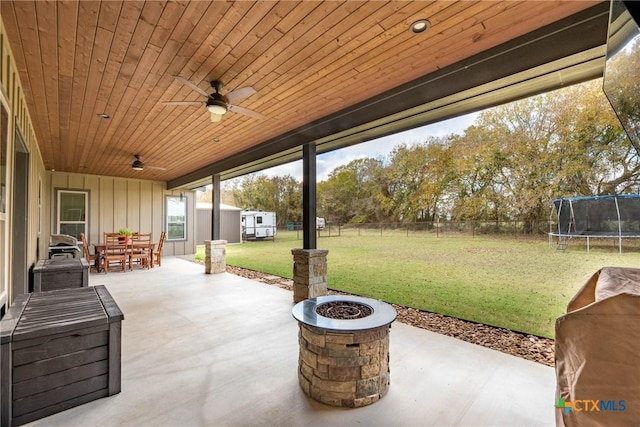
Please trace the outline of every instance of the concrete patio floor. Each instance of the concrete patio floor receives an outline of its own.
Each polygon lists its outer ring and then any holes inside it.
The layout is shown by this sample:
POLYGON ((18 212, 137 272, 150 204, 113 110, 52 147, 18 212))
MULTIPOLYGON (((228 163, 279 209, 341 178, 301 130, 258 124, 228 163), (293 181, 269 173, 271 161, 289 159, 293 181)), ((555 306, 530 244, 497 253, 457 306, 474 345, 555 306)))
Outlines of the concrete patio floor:
POLYGON ((302 392, 297 379, 298 347, 298 326, 291 314, 293 304, 291 291, 229 274, 205 275, 203 266, 177 258, 164 258, 162 267, 123 273, 91 274, 90 285, 105 284, 125 315, 122 325, 122 393, 100 399, 29 424, 38 426, 378 426, 554 426, 555 377, 553 368, 396 322, 391 327, 390 352, 391 386, 387 395, 373 405, 356 409, 333 408, 313 401, 302 392))

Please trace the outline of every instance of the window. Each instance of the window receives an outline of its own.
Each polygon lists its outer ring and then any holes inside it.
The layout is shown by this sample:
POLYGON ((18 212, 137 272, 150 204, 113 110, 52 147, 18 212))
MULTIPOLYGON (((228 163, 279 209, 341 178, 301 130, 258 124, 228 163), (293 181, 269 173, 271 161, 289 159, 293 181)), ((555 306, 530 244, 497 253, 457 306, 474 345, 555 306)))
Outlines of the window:
POLYGON ((257 217, 256 218, 256 223, 258 224, 262 224, 262 218, 263 217, 259 216, 257 217))
POLYGON ((167 214, 166 225, 167 233, 166 240, 186 240, 187 237, 186 232, 186 197, 167 196, 166 201, 166 210, 167 214))
POLYGON ((88 227, 87 221, 88 215, 88 191, 58 190, 57 197, 57 205, 58 209, 57 214, 57 234, 64 234, 72 236, 80 241, 80 233, 87 233, 88 227))

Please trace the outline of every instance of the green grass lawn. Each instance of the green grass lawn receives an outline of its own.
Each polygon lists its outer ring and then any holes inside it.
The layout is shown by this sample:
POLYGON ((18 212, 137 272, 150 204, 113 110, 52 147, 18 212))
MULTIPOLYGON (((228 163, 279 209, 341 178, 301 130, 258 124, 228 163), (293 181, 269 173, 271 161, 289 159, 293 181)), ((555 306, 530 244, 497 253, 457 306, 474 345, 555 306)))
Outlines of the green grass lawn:
MULTIPOLYGON (((583 241, 574 242, 565 252, 558 252, 545 241, 517 240, 512 238, 457 236, 437 237, 428 233, 408 236, 401 233, 380 235, 372 234, 358 236, 324 237, 318 239, 318 248, 328 250, 328 284, 330 288, 402 305, 541 336, 554 338, 554 320, 565 312, 567 303, 592 274, 604 266, 640 267, 640 255, 637 250, 622 254, 612 245, 587 252, 583 241)), ((265 241, 228 245, 226 250, 227 264, 285 277, 292 278, 293 262, 291 249, 302 247, 301 233, 279 231, 275 241, 265 241)))

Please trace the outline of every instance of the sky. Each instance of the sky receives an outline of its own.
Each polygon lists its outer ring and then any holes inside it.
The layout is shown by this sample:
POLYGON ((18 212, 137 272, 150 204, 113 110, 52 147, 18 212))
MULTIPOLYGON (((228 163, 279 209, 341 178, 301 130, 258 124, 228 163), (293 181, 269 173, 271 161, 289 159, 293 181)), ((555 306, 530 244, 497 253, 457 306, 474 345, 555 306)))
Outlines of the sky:
MULTIPOLYGON (((317 176, 317 182, 326 180, 331 172, 337 167, 345 165, 354 160, 361 158, 376 158, 388 155, 396 145, 405 144, 409 146, 423 142, 429 137, 438 137, 453 134, 462 134, 466 128, 473 124, 479 113, 473 113, 466 115, 380 138, 331 152, 318 155, 316 160, 317 176)), ((268 169, 258 172, 269 177, 290 175, 298 181, 302 181, 302 160, 293 162, 268 169)))

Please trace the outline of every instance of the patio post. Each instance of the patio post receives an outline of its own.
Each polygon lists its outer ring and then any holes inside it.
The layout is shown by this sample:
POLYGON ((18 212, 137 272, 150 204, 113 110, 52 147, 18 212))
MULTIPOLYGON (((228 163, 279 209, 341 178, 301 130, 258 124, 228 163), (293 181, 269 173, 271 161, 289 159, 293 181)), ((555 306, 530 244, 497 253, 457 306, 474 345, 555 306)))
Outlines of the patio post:
POLYGON ((205 240, 205 274, 214 274, 226 272, 226 248, 227 240, 205 240))
POLYGON ((293 294, 294 304, 309 298, 327 295, 327 250, 317 249, 316 222, 316 147, 314 142, 303 145, 303 249, 293 249, 292 253, 294 260, 293 277, 294 275, 293 294))
POLYGON ((307 144, 303 145, 303 192, 302 196, 303 200, 303 249, 317 249, 316 222, 316 148, 315 143, 312 142, 307 144))
POLYGON ((220 213, 221 194, 220 191, 220 175, 215 173, 212 177, 212 190, 213 198, 212 213, 211 236, 212 240, 218 240, 221 238, 220 221, 221 214, 220 213))

